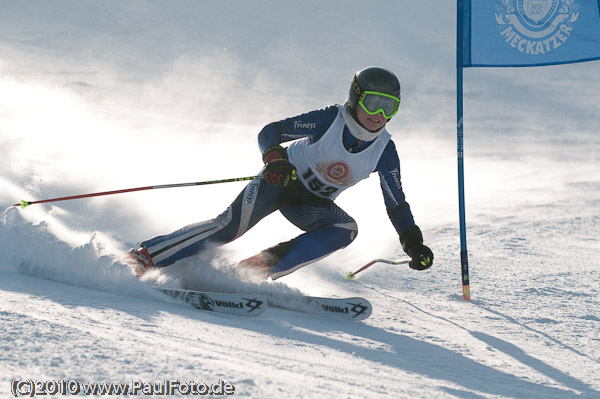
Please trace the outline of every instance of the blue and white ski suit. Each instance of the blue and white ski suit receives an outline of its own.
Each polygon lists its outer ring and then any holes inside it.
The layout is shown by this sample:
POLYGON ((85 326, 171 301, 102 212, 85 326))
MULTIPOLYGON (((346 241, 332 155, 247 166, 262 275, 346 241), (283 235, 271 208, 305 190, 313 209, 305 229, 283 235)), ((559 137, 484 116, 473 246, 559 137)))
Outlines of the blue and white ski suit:
POLYGON ((351 134, 341 115, 341 106, 335 105, 269 124, 262 129, 257 138, 261 152, 274 145, 294 141, 287 149, 290 162, 297 168, 299 181, 290 184, 286 187, 279 187, 268 184, 264 179, 250 182, 234 201, 222 214, 211 220, 189 225, 170 234, 156 237, 143 242, 156 266, 167 266, 181 259, 232 241, 241 236, 264 217, 277 210, 292 223, 304 231, 300 236, 262 251, 268 261, 271 278, 275 279, 294 271, 350 244, 356 236, 358 229, 355 220, 333 202, 339 193, 376 171, 379 173, 384 202, 390 219, 399 235, 415 221, 403 192, 400 177, 400 165, 395 146, 389 135, 384 129, 374 141, 359 141, 351 134))

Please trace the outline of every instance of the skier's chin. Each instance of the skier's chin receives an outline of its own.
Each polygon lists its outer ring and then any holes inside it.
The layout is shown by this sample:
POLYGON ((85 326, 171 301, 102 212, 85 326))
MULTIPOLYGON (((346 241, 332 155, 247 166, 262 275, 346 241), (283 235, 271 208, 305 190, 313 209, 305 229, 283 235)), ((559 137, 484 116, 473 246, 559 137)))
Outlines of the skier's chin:
POLYGON ((374 121, 368 120, 363 124, 361 124, 366 130, 374 134, 378 133, 385 125, 387 121, 374 121))

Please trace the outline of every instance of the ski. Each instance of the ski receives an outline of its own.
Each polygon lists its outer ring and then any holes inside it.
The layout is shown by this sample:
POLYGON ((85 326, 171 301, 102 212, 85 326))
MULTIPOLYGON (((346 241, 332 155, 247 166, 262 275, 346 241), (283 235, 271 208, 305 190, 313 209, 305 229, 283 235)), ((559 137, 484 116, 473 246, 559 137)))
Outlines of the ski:
POLYGON ((180 300, 202 310, 240 316, 257 316, 265 312, 268 305, 267 300, 262 296, 258 294, 248 293, 218 293, 188 290, 164 288, 155 286, 153 288, 175 299, 180 300))
POLYGON ((305 313, 328 317, 343 318, 341 319, 356 321, 364 320, 370 316, 372 312, 372 306, 370 302, 364 298, 359 297, 343 298, 313 297, 307 296, 299 300, 291 300, 281 301, 276 298, 270 298, 269 305, 273 307, 305 313))
POLYGON ((372 304, 364 298, 359 297, 343 298, 312 297, 306 296, 299 298, 282 298, 272 297, 268 300, 260 294, 240 293, 221 293, 154 287, 153 288, 173 298, 189 304, 198 309, 239 316, 257 316, 263 314, 269 305, 276 308, 321 316, 338 318, 355 321, 365 320, 372 314, 372 304))
MULTIPOLYGON (((372 314, 372 304, 364 298, 359 297, 343 298, 317 297, 308 296, 292 297, 277 297, 269 294, 269 301, 263 295, 246 293, 222 293, 166 288, 155 286, 153 288, 175 299, 182 301, 202 310, 241 316, 257 316, 263 314, 268 306, 288 310, 328 317, 333 317, 355 321, 365 320, 372 314)), ((122 261, 131 267, 135 274, 135 265, 130 261, 130 257, 126 256, 122 261)), ((136 273, 137 278, 141 276, 136 273)))

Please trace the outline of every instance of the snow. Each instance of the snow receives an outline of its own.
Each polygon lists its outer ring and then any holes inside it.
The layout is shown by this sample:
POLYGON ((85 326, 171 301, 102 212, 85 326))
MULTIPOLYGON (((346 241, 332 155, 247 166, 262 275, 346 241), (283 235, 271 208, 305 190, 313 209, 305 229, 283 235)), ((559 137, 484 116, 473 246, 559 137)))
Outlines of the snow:
POLYGON ((167 380, 213 384, 221 381, 234 385, 236 397, 269 398, 600 398, 600 153, 597 62, 540 68, 465 70, 465 155, 467 227, 472 301, 461 298, 455 130, 454 4, 446 1, 425 2, 281 1, 82 1, 68 0, 15 2, 3 0, 0 15, 0 271, 0 397, 10 397, 12 379, 158 383, 167 380), (337 202, 359 222, 360 234, 350 247, 277 281, 254 284, 237 281, 231 264, 299 233, 279 215, 272 215, 240 239, 211 254, 186 260, 148 277, 148 282, 210 290, 259 292, 290 300, 301 294, 342 297, 365 296, 374 306, 372 317, 363 322, 347 322, 272 308, 255 319, 202 312, 165 297, 134 277, 119 260, 126 250, 145 239, 218 215, 242 188, 244 183, 150 191, 16 208, 18 202, 115 189, 253 175, 261 166, 255 135, 268 122, 344 100, 352 73, 366 65, 381 65, 396 71, 403 85, 402 109, 389 126, 401 158, 404 188, 416 219, 435 254, 434 268, 421 273, 402 266, 375 264, 350 282, 343 276, 375 258, 399 259, 404 256, 384 209, 376 176, 343 193, 337 202))

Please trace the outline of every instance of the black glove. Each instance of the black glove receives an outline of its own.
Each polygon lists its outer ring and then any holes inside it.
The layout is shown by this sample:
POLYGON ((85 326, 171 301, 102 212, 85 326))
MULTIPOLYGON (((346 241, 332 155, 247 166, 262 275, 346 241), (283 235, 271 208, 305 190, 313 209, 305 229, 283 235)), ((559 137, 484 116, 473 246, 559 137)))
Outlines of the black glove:
POLYGON ((265 179, 269 184, 277 186, 287 186, 290 182, 297 179, 296 170, 294 166, 289 162, 286 150, 279 145, 275 145, 266 149, 262 157, 265 164, 265 179))
POLYGON ((400 239, 403 249, 411 258, 409 265, 412 269, 419 270, 425 270, 431 267, 433 262, 434 257, 432 251, 427 246, 423 245, 423 237, 420 228, 415 224, 413 224, 400 234, 400 239))
POLYGON ((428 269, 432 266, 434 257, 432 251, 426 246, 422 244, 415 244, 410 248, 409 255, 411 256, 411 260, 409 263, 409 267, 416 270, 424 270, 428 269))

